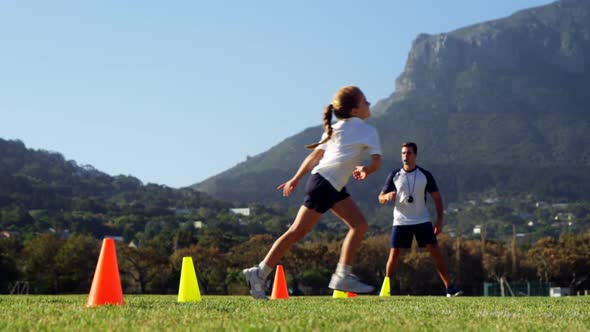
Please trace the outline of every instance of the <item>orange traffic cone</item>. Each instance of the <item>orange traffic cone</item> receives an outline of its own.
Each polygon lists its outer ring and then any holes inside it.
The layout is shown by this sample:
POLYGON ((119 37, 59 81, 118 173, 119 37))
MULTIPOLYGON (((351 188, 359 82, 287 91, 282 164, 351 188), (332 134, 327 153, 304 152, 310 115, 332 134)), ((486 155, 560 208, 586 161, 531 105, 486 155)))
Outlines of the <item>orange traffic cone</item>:
POLYGON ((121 283, 120 279, 114 240, 110 238, 104 238, 95 272, 86 307, 92 307, 104 305, 124 305, 123 296, 121 283))
POLYGON ((353 298, 357 297, 357 294, 353 292, 347 292, 346 295, 347 298, 353 298))
POLYGON ((288 299, 289 297, 288 292, 287 285, 282 265, 277 265, 274 282, 272 290, 271 299, 288 299))

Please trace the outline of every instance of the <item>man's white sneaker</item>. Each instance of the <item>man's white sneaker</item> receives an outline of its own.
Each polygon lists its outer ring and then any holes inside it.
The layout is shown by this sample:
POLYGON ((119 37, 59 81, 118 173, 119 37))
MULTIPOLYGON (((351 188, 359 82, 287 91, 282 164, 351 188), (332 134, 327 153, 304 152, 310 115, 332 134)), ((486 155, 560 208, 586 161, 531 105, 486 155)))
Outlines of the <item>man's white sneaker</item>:
POLYGON ((463 294, 463 291, 456 287, 457 286, 452 285, 448 288, 447 289, 447 297, 453 297, 458 296, 463 294))
POLYGON ((256 266, 251 268, 245 269, 242 271, 244 275, 250 289, 251 295, 256 299, 268 300, 265 292, 265 283, 264 279, 260 277, 260 267, 256 266))
POLYGON ((369 293, 373 291, 374 287, 366 284, 360 281, 355 275, 351 274, 344 274, 334 273, 329 284, 329 288, 342 291, 357 293, 369 293))

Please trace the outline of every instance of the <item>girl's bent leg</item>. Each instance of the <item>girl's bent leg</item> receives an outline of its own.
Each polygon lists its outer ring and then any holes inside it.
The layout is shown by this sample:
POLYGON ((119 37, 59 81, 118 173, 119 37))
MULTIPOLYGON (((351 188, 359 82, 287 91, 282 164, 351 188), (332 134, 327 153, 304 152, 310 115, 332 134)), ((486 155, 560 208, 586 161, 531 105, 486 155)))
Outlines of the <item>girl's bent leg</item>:
POLYGON ((364 283, 351 273, 353 260, 360 246, 362 239, 368 228, 368 224, 355 203, 350 197, 349 197, 337 203, 332 207, 332 212, 349 226, 349 230, 344 240, 341 252, 340 260, 335 273, 333 274, 328 287, 333 289, 357 293, 368 293, 373 291, 374 287, 364 283))
POLYGON ((342 264, 351 266, 362 241, 364 235, 368 229, 368 225, 360 210, 351 197, 347 197, 347 198, 337 203, 332 207, 331 211, 345 223, 349 226, 349 230, 343 242, 339 263, 342 264))
POLYGON ((276 240, 264 259, 265 264, 273 268, 289 249, 294 244, 303 238, 319 220, 322 214, 316 211, 303 206, 301 206, 293 223, 289 229, 280 237, 276 240))

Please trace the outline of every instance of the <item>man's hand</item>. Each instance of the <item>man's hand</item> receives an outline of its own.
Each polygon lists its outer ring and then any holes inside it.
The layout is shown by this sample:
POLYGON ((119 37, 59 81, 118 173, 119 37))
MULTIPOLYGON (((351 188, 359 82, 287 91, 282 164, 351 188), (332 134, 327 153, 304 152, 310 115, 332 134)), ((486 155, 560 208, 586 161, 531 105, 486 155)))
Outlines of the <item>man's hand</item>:
POLYGON ((396 194, 396 192, 391 192, 387 193, 380 193, 378 197, 379 203, 382 204, 386 204, 387 202, 395 200, 396 194))
POLYGON ((443 227, 443 220, 442 218, 438 218, 436 224, 434 226, 434 234, 436 235, 440 235, 438 234, 442 233, 443 227))

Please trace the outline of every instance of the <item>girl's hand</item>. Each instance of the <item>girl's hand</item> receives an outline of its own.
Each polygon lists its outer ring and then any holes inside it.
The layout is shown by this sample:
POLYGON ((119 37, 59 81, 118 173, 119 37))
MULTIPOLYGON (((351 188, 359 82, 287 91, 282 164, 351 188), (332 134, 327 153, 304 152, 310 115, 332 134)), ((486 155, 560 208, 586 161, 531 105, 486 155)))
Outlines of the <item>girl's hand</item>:
POLYGON ((356 166, 356 167, 352 174, 355 179, 358 180, 363 180, 367 178, 368 174, 365 166, 356 166))
POLYGON ((286 197, 290 195, 296 187, 298 184, 299 180, 291 179, 290 180, 278 186, 277 189, 282 189, 283 191, 283 196, 286 197))

